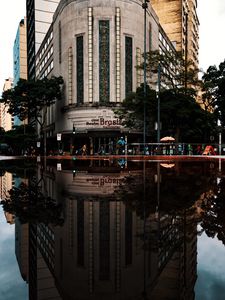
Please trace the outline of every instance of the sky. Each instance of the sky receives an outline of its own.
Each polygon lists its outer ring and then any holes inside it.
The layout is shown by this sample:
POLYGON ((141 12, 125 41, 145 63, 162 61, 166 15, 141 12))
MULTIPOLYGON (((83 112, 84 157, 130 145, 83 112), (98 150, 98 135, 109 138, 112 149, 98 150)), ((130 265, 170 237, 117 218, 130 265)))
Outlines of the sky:
MULTIPOLYGON (((200 24, 199 30, 200 38, 200 52, 199 56, 200 62, 200 67, 204 72, 211 65, 217 65, 225 59, 225 41, 223 32, 225 29, 225 0, 198 0, 198 13, 200 24)), ((0 91, 2 91, 5 79, 13 76, 13 69, 12 65, 13 57, 13 46, 19 22, 25 15, 26 11, 26 0, 8 0, 6 1, 1 1, 0 8, 0 91)))
POLYGON ((223 62, 225 58, 225 41, 224 37, 225 23, 225 0, 198 0, 198 6, 197 10, 200 23, 199 30, 199 41, 200 47, 199 54, 200 66, 205 72, 210 65, 214 65, 218 66, 220 62, 223 62))
MULTIPOLYGON (((209 238, 204 232, 198 239, 198 262, 197 267, 198 275, 196 284, 195 289, 195 300, 210 300, 214 299, 219 300, 224 300, 225 290, 224 281, 225 283, 225 278, 224 269, 220 267, 225 265, 225 261, 224 250, 224 246, 222 242, 217 239, 217 237, 213 238, 209 238)), ((201 227, 198 228, 201 229, 201 227)))
POLYGON ((9 225, 6 221, 3 211, 1 206, 0 211, 0 262, 1 260, 0 269, 0 299, 9 300, 18 300, 22 299, 24 300, 28 299, 28 287, 21 277, 15 254, 15 225, 9 225))

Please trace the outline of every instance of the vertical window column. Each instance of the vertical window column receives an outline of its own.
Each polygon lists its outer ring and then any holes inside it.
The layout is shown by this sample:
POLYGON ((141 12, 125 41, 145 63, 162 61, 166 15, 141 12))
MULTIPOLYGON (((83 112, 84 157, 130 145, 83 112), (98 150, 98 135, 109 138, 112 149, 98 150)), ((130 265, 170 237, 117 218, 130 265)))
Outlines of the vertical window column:
POLYGON ((89 7, 88 10, 88 100, 91 104, 93 101, 93 8, 89 7))
POLYGON ((150 22, 149 24, 149 51, 153 50, 152 49, 152 26, 150 22))
POLYGON ((59 21, 58 25, 59 35, 59 40, 58 41, 59 45, 58 43, 59 49, 59 64, 61 64, 61 59, 62 61, 61 57, 62 49, 61 45, 62 47, 61 40, 61 22, 59 21))
POLYGON ((76 80, 77 86, 76 84, 77 92, 77 104, 79 105, 83 103, 84 99, 84 67, 83 48, 83 36, 78 36, 76 39, 76 80))
MULTIPOLYGON (((141 64, 141 49, 137 47, 136 50, 136 66, 140 66, 141 64)), ((136 68, 136 79, 137 87, 140 86, 141 82, 141 70, 140 68, 136 68)))
POLYGON ((121 15, 120 8, 117 7, 116 10, 116 102, 120 102, 121 100, 121 15))
POLYGON ((99 23, 99 100, 100 104, 105 104, 109 102, 110 96, 110 31, 109 20, 100 20, 99 23))
POLYGON ((73 54, 72 56, 72 47, 69 47, 68 52, 68 104, 72 104, 72 81, 73 77, 72 70, 73 54))
POLYGON ((126 98, 127 96, 133 89, 133 42, 132 37, 126 36, 125 39, 125 94, 126 98))

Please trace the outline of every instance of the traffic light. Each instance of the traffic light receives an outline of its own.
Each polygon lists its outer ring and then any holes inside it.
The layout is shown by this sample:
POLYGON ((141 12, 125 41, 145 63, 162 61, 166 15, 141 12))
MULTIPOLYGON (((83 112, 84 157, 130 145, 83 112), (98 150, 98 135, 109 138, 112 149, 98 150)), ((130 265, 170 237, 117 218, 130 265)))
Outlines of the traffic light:
POLYGON ((73 125, 73 134, 77 133, 76 132, 75 125, 73 125))

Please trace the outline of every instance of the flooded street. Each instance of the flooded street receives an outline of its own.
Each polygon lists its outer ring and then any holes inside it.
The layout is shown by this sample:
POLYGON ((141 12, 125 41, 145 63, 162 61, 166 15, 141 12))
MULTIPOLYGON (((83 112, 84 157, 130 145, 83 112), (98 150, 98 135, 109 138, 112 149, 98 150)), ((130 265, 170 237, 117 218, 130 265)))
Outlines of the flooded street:
POLYGON ((26 160, 1 162, 0 167, 1 174, 0 241, 1 276, 0 299, 9 300, 73 299, 85 300, 92 299, 100 300, 177 299, 195 300, 224 299, 225 289, 225 273, 223 269, 225 258, 225 164, 216 160, 196 161, 178 161, 173 162, 159 161, 152 162, 142 161, 129 161, 122 158, 109 160, 49 160, 45 166, 40 162, 26 160))

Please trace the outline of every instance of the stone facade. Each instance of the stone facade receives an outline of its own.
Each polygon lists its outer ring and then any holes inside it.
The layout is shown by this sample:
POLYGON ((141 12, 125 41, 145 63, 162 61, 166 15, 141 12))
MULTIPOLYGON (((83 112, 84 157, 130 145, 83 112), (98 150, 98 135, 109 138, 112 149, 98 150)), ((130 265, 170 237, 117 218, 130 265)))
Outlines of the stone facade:
MULTIPOLYGON (((119 105, 129 92, 134 91, 143 81, 143 72, 136 68, 143 60, 142 54, 144 50, 144 11, 142 7, 142 1, 136 0, 116 0, 74 1, 60 1, 53 18, 53 22, 36 56, 36 78, 55 75, 64 77, 64 99, 48 109, 47 132, 49 137, 61 133, 65 135, 72 133, 72 128, 76 127, 76 138, 79 133, 85 143, 95 144, 95 140, 90 142, 91 136, 113 138, 119 137, 121 133, 128 134, 128 130, 122 127, 121 122, 114 116, 113 109, 119 105)), ((149 2, 146 14, 146 51, 159 49, 159 21, 149 2)), ((110 140, 102 141, 97 143, 108 143, 110 140)))
MULTIPOLYGON (((87 1, 81 0, 60 1, 53 17, 53 21, 37 53, 35 66, 36 78, 41 78, 55 76, 62 76, 64 80, 63 100, 47 108, 47 119, 46 126, 47 138, 53 140, 53 144, 57 144, 56 139, 57 133, 61 133, 61 138, 58 144, 54 146, 71 152, 71 145, 76 145, 77 149, 83 144, 87 144, 91 154, 97 153, 100 148, 104 147, 105 153, 109 152, 108 145, 112 143, 115 145, 118 138, 123 135, 128 143, 137 142, 142 142, 143 132, 137 130, 124 128, 114 113, 114 109, 118 107, 129 92, 135 92, 137 88, 144 80, 143 71, 137 68, 143 61, 143 53, 146 44, 146 51, 155 50, 162 52, 176 50, 163 29, 155 12, 149 1, 146 11, 146 28, 145 24, 145 12, 142 6, 143 0, 104 0, 87 1)), ((147 83, 157 90, 157 75, 153 78, 149 78, 147 74, 147 83)))

